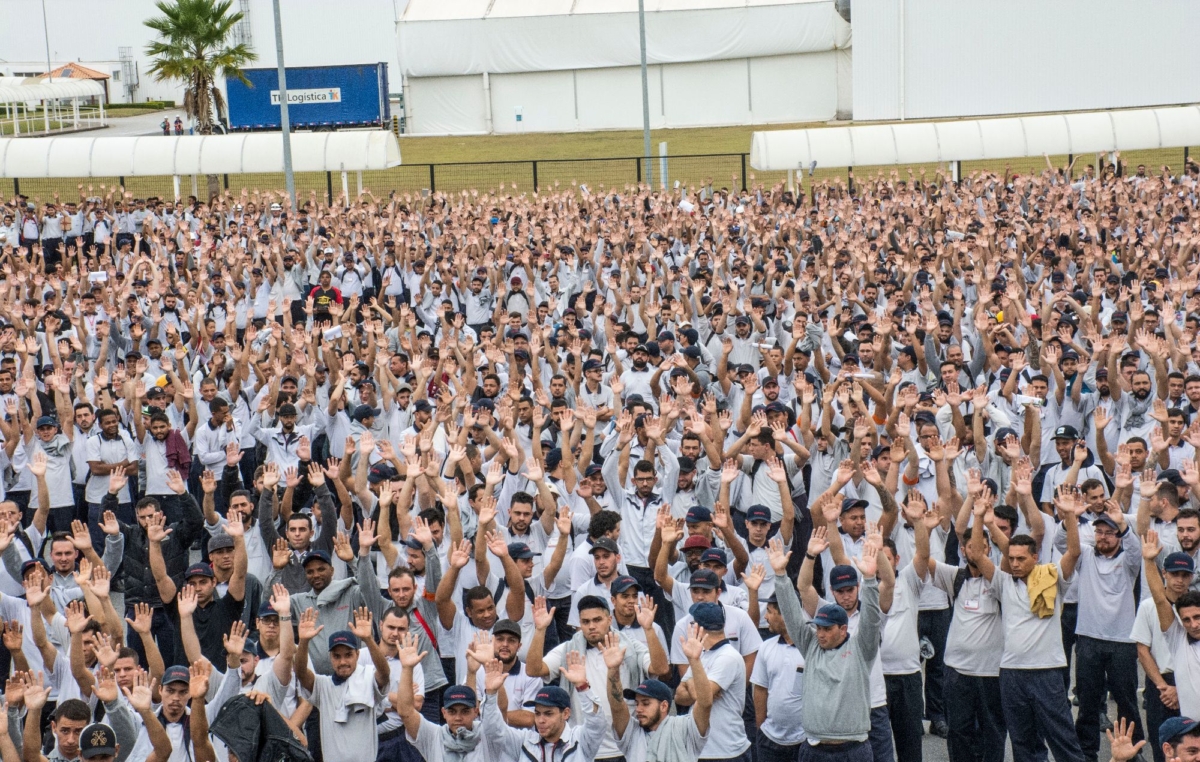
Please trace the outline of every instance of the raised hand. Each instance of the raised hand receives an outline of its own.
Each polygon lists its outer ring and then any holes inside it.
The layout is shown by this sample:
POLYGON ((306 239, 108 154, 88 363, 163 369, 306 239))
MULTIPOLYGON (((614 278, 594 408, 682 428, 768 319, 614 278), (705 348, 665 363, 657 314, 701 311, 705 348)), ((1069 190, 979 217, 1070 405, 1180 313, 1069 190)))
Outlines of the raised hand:
MULTIPOLYGON (((767 550, 768 556, 768 560, 773 571, 777 576, 786 574, 787 568, 790 559, 791 551, 785 552, 783 544, 781 539, 777 537, 769 541, 767 550)), ((818 530, 824 534, 824 527, 814 530, 814 535, 818 530)), ((810 541, 809 548, 810 554, 812 545, 810 541)))
POLYGON ((535 598, 532 611, 535 629, 542 631, 546 630, 550 625, 554 623, 554 618, 556 611, 556 607, 547 608, 547 603, 545 597, 539 596, 535 598))
POLYGON ((148 672, 140 671, 134 675, 132 688, 121 688, 124 694, 133 708, 139 713, 144 713, 150 711, 152 704, 152 693, 157 681, 152 678, 148 672))
POLYGON ((398 653, 398 658, 402 667, 406 667, 415 668, 427 656, 428 652, 418 650, 419 641, 416 635, 412 633, 404 633, 397 645, 398 653))
POLYGON ((131 629, 145 637, 151 632, 152 618, 152 610, 148 603, 138 603, 134 605, 134 619, 125 618, 131 629))
POLYGON ((460 570, 468 564, 471 558, 472 552, 471 542, 467 540, 462 540, 457 546, 452 549, 449 560, 452 567, 460 570))
POLYGON ((210 662, 202 658, 192 663, 189 669, 189 698, 194 699, 206 697, 213 668, 210 662))
MULTIPOLYGON (((115 676, 111 669, 107 667, 102 667, 98 678, 93 686, 93 692, 98 699, 106 704, 117 700, 119 693, 115 676)), ((31 699, 27 688, 26 697, 27 702, 31 699)))
POLYGON ((1120 717, 1112 729, 1105 731, 1111 746, 1111 758, 1117 762, 1126 762, 1135 758, 1145 744, 1146 740, 1138 741, 1135 745, 1133 738, 1136 728, 1136 723, 1120 717))
POLYGON ((565 664, 559 668, 560 673, 577 688, 587 682, 586 666, 584 657, 580 652, 568 650, 566 654, 565 664))
POLYGON ((226 652, 231 656, 238 658, 242 654, 248 634, 248 631, 245 624, 240 621, 235 621, 232 625, 228 634, 223 635, 223 642, 226 652))
POLYGON ((197 607, 197 591, 193 585, 187 584, 179 592, 177 599, 177 611, 180 617, 187 617, 192 615, 197 607))
POLYGON ((174 530, 165 527, 166 519, 165 515, 161 512, 156 512, 147 518, 147 522, 146 531, 148 540, 153 543, 162 543, 174 530))
POLYGON ((298 638, 302 641, 310 641, 318 635, 325 627, 317 624, 317 612, 312 608, 307 608, 301 615, 298 627, 298 638))
POLYGON ((690 662, 698 660, 703 652, 703 644, 704 632, 699 625, 693 623, 688 626, 686 635, 680 638, 681 647, 685 656, 690 662))
POLYGON ((747 572, 742 575, 743 583, 752 596, 759 590, 766 576, 765 568, 763 564, 754 564, 747 572))
POLYGON ((476 666, 475 669, 479 666, 486 665, 496 658, 493 640, 491 633, 482 630, 477 632, 471 643, 468 645, 466 653, 469 661, 473 661, 476 666))
POLYGON ((618 633, 611 631, 606 634, 604 639, 597 647, 601 651, 606 667, 610 669, 616 669, 621 667, 625 658, 626 650, 618 633))
POLYGON ((508 675, 508 671, 498 659, 493 659, 485 665, 485 691, 489 694, 494 694, 498 692, 503 685, 508 675))
POLYGON ((372 615, 368 607, 364 606, 357 609, 349 625, 350 630, 362 641, 366 641, 373 638, 372 623, 372 615))

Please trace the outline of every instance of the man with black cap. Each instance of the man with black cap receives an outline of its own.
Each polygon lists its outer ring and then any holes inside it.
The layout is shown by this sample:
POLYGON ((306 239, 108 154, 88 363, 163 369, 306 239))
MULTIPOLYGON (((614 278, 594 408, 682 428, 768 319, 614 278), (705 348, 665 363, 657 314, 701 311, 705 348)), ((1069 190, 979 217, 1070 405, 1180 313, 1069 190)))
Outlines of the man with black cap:
POLYGON ((673 716, 670 712, 674 694, 670 687, 661 681, 652 679, 644 680, 631 689, 624 689, 621 670, 626 650, 612 633, 600 647, 608 668, 607 691, 613 730, 625 759, 652 762, 690 762, 698 758, 710 735, 714 688, 708 677, 704 661, 706 656, 711 659, 713 649, 705 649, 706 633, 697 625, 693 625, 683 646, 689 662, 689 693, 695 698, 688 715, 673 716), (635 703, 634 717, 630 716, 628 701, 635 703))
POLYGON ((615 541, 605 537, 594 539, 589 550, 595 566, 595 575, 580 586, 575 587, 571 594, 571 611, 568 618, 568 624, 573 628, 579 625, 578 601, 587 596, 599 596, 611 602, 610 584, 620 575, 621 561, 620 548, 615 541))
POLYGON ((583 657, 575 651, 560 669, 562 677, 571 685, 582 715, 572 724, 572 695, 556 685, 546 685, 534 695, 534 729, 516 729, 505 723, 498 704, 498 695, 509 674, 498 660, 491 661, 486 668, 486 688, 481 711, 485 735, 484 742, 490 758, 499 761, 526 759, 550 762, 565 762, 569 760, 596 760, 603 739, 611 728, 596 691, 591 688, 583 657))
MULTIPOLYGON (((373 637, 371 612, 365 606, 351 609, 353 617, 348 624, 349 628, 336 631, 328 636, 326 652, 331 670, 326 674, 314 674, 309 667, 309 647, 325 627, 318 624, 318 613, 312 608, 305 609, 299 621, 295 671, 299 686, 310 695, 314 708, 319 711, 320 743, 324 758, 329 761, 358 758, 376 759, 378 747, 377 723, 380 703, 388 694, 391 667, 383 651, 373 637), (360 664, 360 647, 365 647, 371 656, 371 666, 360 664)), ((407 677, 411 684, 413 678, 410 672, 407 677)))
POLYGON ((438 725, 422 716, 416 709, 413 687, 414 670, 428 654, 419 650, 416 636, 409 632, 398 641, 398 657, 402 670, 396 692, 388 695, 393 707, 402 720, 407 739, 427 762, 486 762, 488 757, 482 744, 483 736, 482 728, 477 725, 479 711, 475 691, 464 685, 450 685, 443 694, 441 714, 444 724, 438 725))
POLYGON ((609 588, 612 603, 613 629, 647 646, 652 655, 650 673, 663 678, 670 672, 667 655, 666 637, 660 626, 655 621, 656 608, 652 600, 644 596, 638 597, 642 590, 634 577, 622 574, 612 581, 609 588), (661 661, 665 668, 659 673, 655 673, 655 665, 658 659, 655 655, 657 649, 662 653, 661 661))
MULTIPOLYGON (((246 589, 246 559, 243 534, 245 530, 240 521, 233 521, 227 527, 227 532, 213 537, 213 541, 222 546, 228 537, 232 547, 232 568, 224 595, 218 592, 217 583, 212 566, 202 562, 190 565, 184 575, 186 585, 176 603, 186 643, 188 625, 185 620, 190 619, 203 656, 216 665, 222 663, 225 653, 223 638, 228 634, 233 623, 242 620, 246 589)), ((218 547, 223 554, 225 549, 218 547)))
MULTIPOLYGON (((1160 626, 1157 605, 1152 595, 1148 595, 1139 605, 1131 635, 1136 645, 1139 663, 1146 675, 1144 691, 1146 722, 1146 734, 1155 762, 1165 762, 1159 732, 1160 725, 1169 718, 1180 716, 1173 657, 1160 626)), ((1196 564, 1192 556, 1183 552, 1171 552, 1161 560, 1164 598, 1172 606, 1188 591, 1195 577, 1196 564)), ((1158 559, 1164 551, 1155 532, 1150 531, 1141 546, 1146 576, 1159 573, 1158 559)))
POLYGON ((276 463, 282 472, 299 467, 300 462, 299 451, 301 437, 307 437, 310 443, 326 428, 315 424, 297 425, 299 412, 294 404, 285 403, 276 410, 277 425, 272 427, 263 427, 265 411, 260 410, 252 417, 249 431, 257 441, 263 444, 267 449, 266 463, 276 463))

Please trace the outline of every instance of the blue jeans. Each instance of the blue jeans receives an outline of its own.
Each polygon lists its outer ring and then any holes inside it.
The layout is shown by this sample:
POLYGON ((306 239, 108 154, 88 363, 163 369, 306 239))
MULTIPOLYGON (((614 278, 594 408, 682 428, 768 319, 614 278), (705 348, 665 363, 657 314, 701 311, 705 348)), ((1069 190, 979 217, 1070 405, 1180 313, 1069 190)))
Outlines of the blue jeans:
POLYGON ((1061 669, 1002 669, 1000 673, 1000 687, 1004 716, 1013 752, 1013 762, 1043 762, 1047 745, 1057 762, 1083 762, 1083 756, 1075 730, 1061 669))
POLYGON ((868 740, 870 749, 874 762, 894 762, 894 749, 888 707, 886 706, 872 708, 870 712, 871 725, 868 740))

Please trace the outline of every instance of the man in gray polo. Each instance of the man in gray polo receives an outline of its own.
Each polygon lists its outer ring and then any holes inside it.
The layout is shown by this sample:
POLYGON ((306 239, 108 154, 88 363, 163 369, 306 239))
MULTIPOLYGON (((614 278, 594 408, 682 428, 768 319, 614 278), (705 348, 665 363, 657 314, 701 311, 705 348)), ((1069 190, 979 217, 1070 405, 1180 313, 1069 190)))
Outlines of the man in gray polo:
POLYGON ((877 556, 882 546, 878 534, 871 534, 864 545, 862 557, 855 561, 862 578, 860 586, 860 622, 853 636, 848 631, 849 618, 845 609, 837 604, 827 604, 818 609, 810 627, 806 624, 801 602, 787 574, 789 553, 785 553, 778 537, 770 541, 768 553, 776 578, 776 597, 789 635, 805 655, 805 687, 822 700, 804 702, 802 723, 808 738, 801 746, 799 757, 800 762, 868 762, 874 758, 867 740, 871 729, 871 699, 870 674, 881 644, 882 613, 879 602, 879 585, 876 578, 877 556))

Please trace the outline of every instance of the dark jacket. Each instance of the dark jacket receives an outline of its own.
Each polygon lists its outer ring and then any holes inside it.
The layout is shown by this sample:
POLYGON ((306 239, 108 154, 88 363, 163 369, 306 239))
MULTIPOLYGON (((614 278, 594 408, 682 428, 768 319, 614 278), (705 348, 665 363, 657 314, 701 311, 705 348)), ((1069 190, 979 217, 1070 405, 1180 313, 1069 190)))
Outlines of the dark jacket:
MULTIPOLYGON (((130 525, 119 521, 121 531, 125 538, 125 560, 122 566, 126 604, 145 603, 155 606, 163 605, 149 561, 149 542, 144 529, 138 524, 130 525)), ((179 588, 184 585, 184 574, 188 565, 188 551, 202 531, 204 519, 200 507, 190 494, 179 495, 182 519, 168 527, 172 530, 161 545, 167 573, 179 588)), ((106 493, 102 506, 103 510, 117 512, 118 503, 116 495, 106 493)))
MULTIPOLYGON (((310 550, 321 550, 333 556, 333 542, 340 519, 340 514, 334 504, 332 495, 326 482, 314 490, 315 500, 320 508, 322 519, 310 544, 310 550)), ((267 583, 268 589, 273 582, 281 582, 292 595, 311 590, 300 558, 292 552, 288 565, 281 570, 276 570, 267 583)), ((267 549, 271 550, 280 536, 276 518, 273 517, 272 494, 265 490, 260 497, 256 507, 256 516, 263 541, 267 549)))
POLYGON ((290 728, 273 706, 266 702, 256 706, 253 700, 241 694, 229 700, 211 726, 210 733, 221 741, 243 762, 311 762, 312 756, 308 751, 293 735, 290 728))

